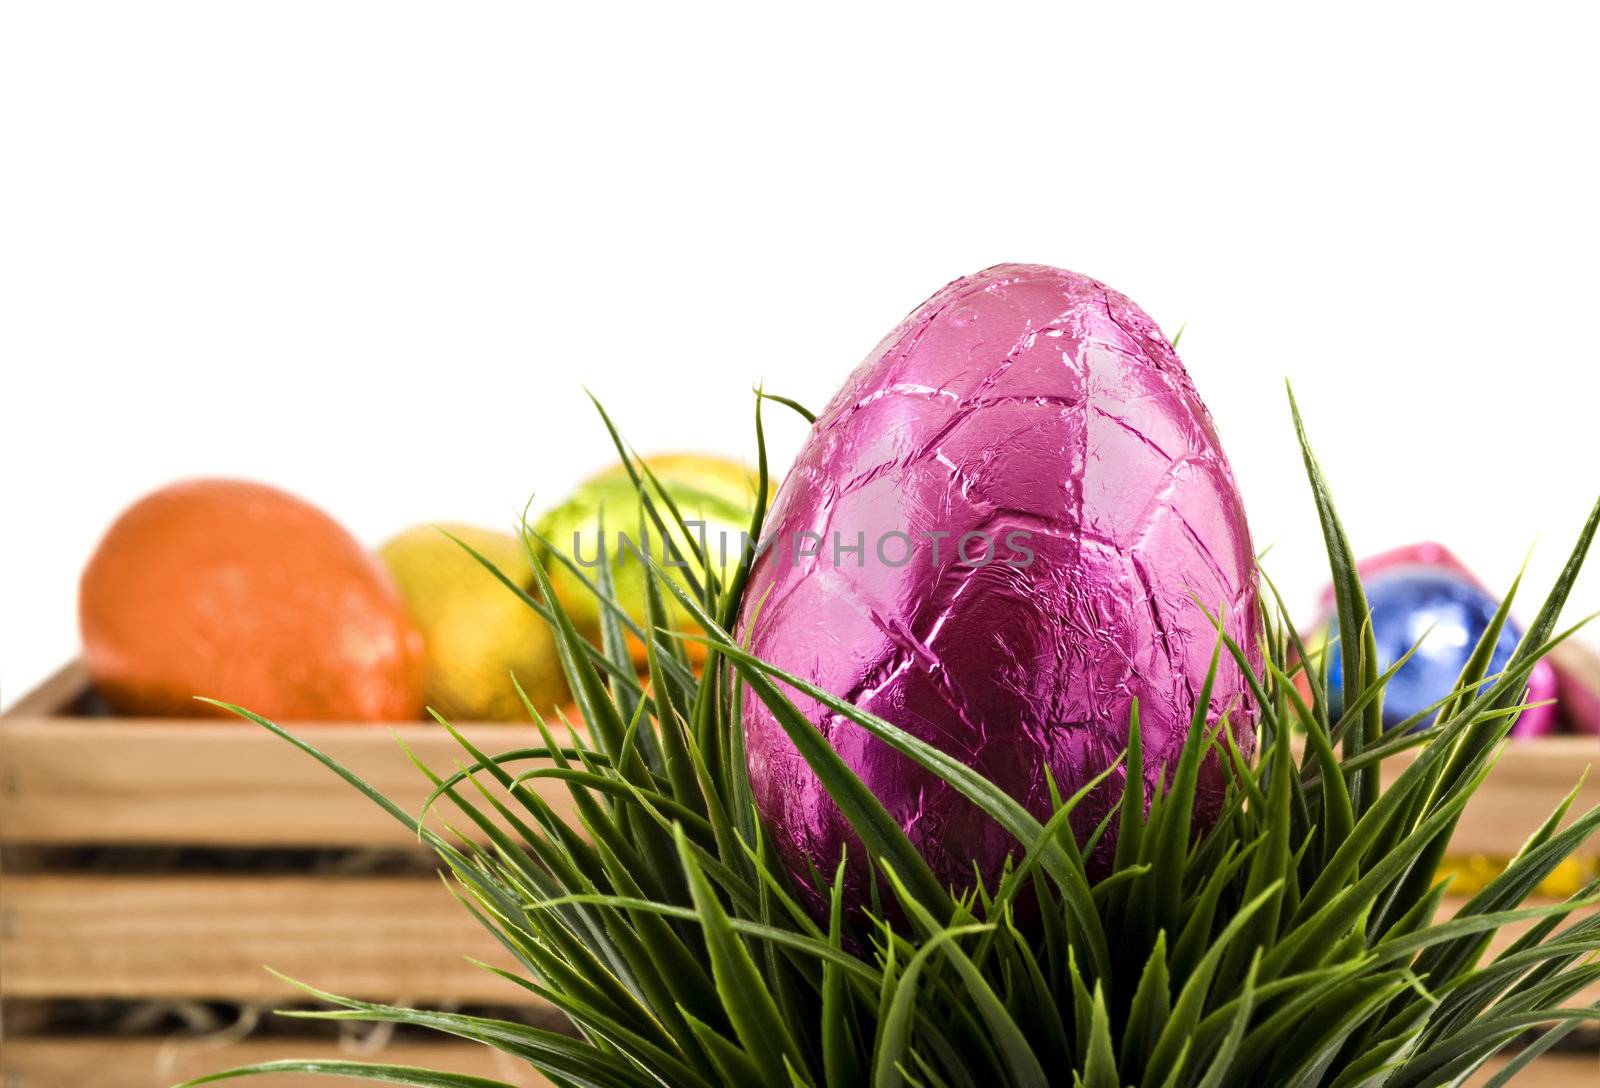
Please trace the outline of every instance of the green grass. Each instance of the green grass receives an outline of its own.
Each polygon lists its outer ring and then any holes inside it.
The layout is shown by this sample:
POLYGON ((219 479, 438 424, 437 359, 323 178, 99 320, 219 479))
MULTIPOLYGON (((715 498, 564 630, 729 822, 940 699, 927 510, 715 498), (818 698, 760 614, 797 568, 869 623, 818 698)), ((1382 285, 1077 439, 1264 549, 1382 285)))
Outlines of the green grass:
MULTIPOLYGON (((1437 868, 1456 822, 1496 760, 1536 661, 1564 636, 1556 624, 1600 520, 1597 504, 1557 581, 1504 672, 1485 676, 1510 600, 1485 634, 1455 690, 1412 732, 1382 731, 1380 673, 1353 555, 1295 410, 1307 472, 1327 549, 1344 646, 1343 717, 1330 721, 1325 669, 1308 669, 1309 700, 1292 683, 1307 655, 1274 589, 1264 593, 1265 669, 1220 632, 1216 648, 1244 668, 1260 707, 1259 756, 1251 766, 1201 697, 1182 756, 1153 797, 1144 797, 1136 707, 1112 874, 1092 883, 1066 818, 1088 789, 1060 798, 1046 823, 965 765, 883 721, 746 654, 732 637, 748 566, 726 585, 703 563, 687 578, 648 572, 646 625, 636 625, 612 599, 607 569, 596 569, 604 632, 598 647, 584 641, 550 593, 541 542, 529 536, 528 558, 543 595, 501 579, 552 624, 582 723, 534 721, 538 742, 506 753, 483 753, 458 734, 464 770, 418 767, 435 786, 429 805, 472 834, 433 831, 303 739, 235 707, 344 777, 437 850, 455 894, 521 966, 505 983, 566 1012, 575 1035, 476 1017, 374 1005, 309 990, 335 1008, 289 1015, 415 1024, 496 1048, 527 1062, 559 1085, 616 1088, 769 1086, 1191 1088, 1420 1088, 1458 1083, 1512 1039, 1539 1028, 1548 1042, 1599 1011, 1565 1004, 1600 976, 1600 915, 1571 917, 1600 899, 1595 884, 1561 905, 1522 906, 1538 883, 1600 826, 1600 808, 1568 820, 1571 797, 1537 826, 1506 871, 1442 923, 1437 868), (845 814, 878 872, 879 910, 850 910, 830 857, 826 918, 803 910, 753 811, 739 721, 743 698, 764 700, 845 814), (943 887, 897 824, 787 697, 803 691, 949 782, 1015 836, 1013 863, 995 888, 943 887), (1234 773, 1221 818, 1202 835, 1190 827, 1197 771, 1212 749, 1234 773), (553 777, 571 789, 573 823, 554 811, 529 784, 553 777), (670 600, 696 620, 700 635, 673 635, 659 623, 670 600), (625 647, 627 630, 649 646, 649 685, 637 681, 625 647), (1516 922, 1530 927, 1498 956, 1485 952, 1495 931, 1516 922), (1379 764, 1408 749, 1416 755, 1384 790, 1379 764), (687 638, 710 648, 702 677, 689 668, 687 638)), ((268 1072, 305 1071, 402 1085, 487 1086, 485 1079, 360 1062, 275 1062, 198 1079, 192 1085, 268 1072)), ((676 513, 638 472, 639 516, 663 535, 676 513)), ((768 477, 757 397, 758 497, 768 477)), ((636 465, 607 418, 619 454, 636 465)))

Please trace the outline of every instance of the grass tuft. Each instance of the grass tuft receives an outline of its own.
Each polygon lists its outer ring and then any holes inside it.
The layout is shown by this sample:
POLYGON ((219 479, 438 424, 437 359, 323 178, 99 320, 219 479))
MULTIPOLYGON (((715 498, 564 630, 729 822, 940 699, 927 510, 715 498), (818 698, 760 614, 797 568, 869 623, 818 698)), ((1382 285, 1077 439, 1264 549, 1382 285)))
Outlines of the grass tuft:
MULTIPOLYGON (((1600 977, 1600 915, 1573 916, 1600 903, 1600 885, 1558 904, 1524 905, 1538 884, 1600 826, 1600 808, 1566 821, 1572 797, 1533 827, 1520 855, 1449 920, 1440 920, 1439 864, 1457 820, 1490 770, 1520 708, 1533 664, 1565 636, 1555 626, 1600 522, 1597 504, 1555 585, 1504 672, 1486 672, 1507 609, 1502 609, 1451 693, 1411 732, 1383 732, 1381 673, 1354 556, 1291 394, 1291 408, 1329 560, 1345 660, 1341 692, 1328 691, 1326 655, 1308 655, 1274 589, 1263 597, 1265 669, 1219 629, 1212 676, 1223 653, 1244 669, 1260 709, 1258 758, 1250 765, 1228 726, 1196 721, 1179 762, 1147 798, 1136 706, 1112 873, 1091 883, 1066 817, 1097 782, 1064 799, 1044 824, 981 775, 929 744, 747 653, 732 635, 751 557, 724 587, 707 562, 681 580, 649 566, 642 628, 612 598, 608 577, 586 583, 602 602, 601 644, 585 641, 550 590, 538 540, 527 549, 540 594, 501 580, 552 626, 582 724, 535 719, 541 742, 495 755, 462 743, 460 766, 446 775, 422 767, 434 788, 423 811, 450 804, 487 839, 481 846, 436 833, 312 745, 246 710, 232 708, 317 758, 435 848, 459 898, 522 965, 509 979, 566 1013, 573 1036, 497 1021, 359 1002, 310 991, 336 1008, 320 1016, 417 1025, 487 1044, 530 1064, 562 1088, 722 1088, 872 1085, 876 1088, 1235 1088, 1423 1088, 1456 1084, 1517 1036, 1541 1028, 1533 1054, 1600 1012, 1566 1004, 1600 977), (1016 838, 1014 862, 997 888, 943 887, 893 818, 790 700, 792 690, 813 698, 949 782, 1016 838), (848 910, 838 869, 816 880, 826 917, 812 917, 764 838, 750 802, 739 710, 749 697, 765 702, 844 813, 876 867, 874 908, 848 910), (1220 819, 1201 836, 1190 829, 1194 769, 1213 746, 1234 779, 1220 819), (561 781, 575 800, 570 824, 528 787, 537 777, 561 781), (1525 935, 1496 957, 1486 952, 1497 929, 1532 922, 1525 935), (693 637, 664 629, 669 602, 699 625, 693 637), (649 682, 638 682, 626 635, 646 644, 649 682), (1383 789, 1381 762, 1411 750, 1415 758, 1383 789), (709 648, 701 675, 689 669, 686 639, 709 648)), ((276 1062, 197 1079, 195 1085, 261 1073, 303 1072, 440 1088, 493 1088, 482 1078, 355 1062, 276 1062)), ((665 537, 681 517, 601 414, 639 489, 638 519, 665 537)), ((759 407, 767 399, 808 415, 796 402, 758 392, 756 422, 764 496, 767 467, 759 407)))

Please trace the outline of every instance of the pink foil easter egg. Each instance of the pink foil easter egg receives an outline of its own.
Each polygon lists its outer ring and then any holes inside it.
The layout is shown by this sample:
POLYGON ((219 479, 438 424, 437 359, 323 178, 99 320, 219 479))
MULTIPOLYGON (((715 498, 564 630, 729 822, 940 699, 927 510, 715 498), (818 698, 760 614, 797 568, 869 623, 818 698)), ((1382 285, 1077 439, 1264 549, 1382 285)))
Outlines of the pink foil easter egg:
POLYGON ((1534 665, 1523 701, 1528 707, 1518 717, 1511 730, 1511 735, 1517 737, 1539 737, 1556 733, 1560 725, 1560 713, 1558 707, 1560 681, 1556 669, 1548 658, 1543 658, 1534 665))
MULTIPOLYGON (((1127 746, 1131 703, 1139 700, 1148 786, 1175 767, 1217 637, 1201 606, 1225 613, 1227 629, 1260 668, 1254 557, 1241 498, 1207 410, 1166 337, 1133 302, 1093 279, 1053 267, 999 265, 950 284, 903 321, 854 372, 817 421, 774 503, 745 599, 742 627, 755 655, 857 704, 975 767, 1044 819, 1051 810, 1046 770, 1065 797, 1112 764, 1127 746)), ((1018 843, 953 789, 842 717, 791 691, 799 706, 889 810, 947 885, 969 887, 976 871, 991 884, 1018 843)), ((744 721, 754 799, 790 872, 808 889, 811 869, 830 874, 848 844, 848 894, 859 905, 867 875, 861 844, 766 706, 747 692, 744 721)), ((1214 723, 1226 712, 1241 747, 1253 749, 1255 709, 1240 671, 1225 652, 1206 715, 1214 723)), ((1071 818, 1081 843, 1121 796, 1121 768, 1071 818)), ((1203 764, 1196 813, 1201 826, 1215 818, 1226 789, 1215 752, 1203 764)), ((1093 875, 1106 872, 1114 846, 1114 828, 1088 859, 1093 875)))

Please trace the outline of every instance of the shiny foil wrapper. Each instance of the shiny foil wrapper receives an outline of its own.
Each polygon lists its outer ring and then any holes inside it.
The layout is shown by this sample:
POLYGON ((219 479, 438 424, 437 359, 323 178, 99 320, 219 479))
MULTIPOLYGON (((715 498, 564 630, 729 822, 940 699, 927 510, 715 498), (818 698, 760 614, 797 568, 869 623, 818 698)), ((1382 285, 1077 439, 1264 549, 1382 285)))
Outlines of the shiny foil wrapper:
POLYGON ((386 570, 352 536, 321 510, 274 487, 238 480, 198 479, 168 485, 142 499, 118 517, 92 555, 80 581, 79 612, 86 666, 100 695, 119 713, 143 716, 240 718, 194 698, 197 694, 230 702, 278 721, 377 722, 418 719, 423 709, 424 644, 386 570))
MULTIPOLYGON (((1135 303, 1093 279, 1045 266, 1001 265, 948 285, 896 328, 855 371, 818 420, 773 505, 746 597, 743 629, 755 654, 865 708, 976 768, 1045 820, 1051 809, 1046 770, 1066 797, 1113 763, 1128 745, 1130 705, 1138 699, 1149 789, 1177 761, 1217 637, 1201 606, 1224 615, 1228 631, 1253 657, 1260 653, 1253 551, 1240 496, 1209 415, 1169 342, 1135 303)), ((1017 842, 950 787, 847 720, 792 692, 791 696, 899 822, 942 880, 955 888, 996 879, 1017 842)), ((830 875, 848 845, 847 895, 859 906, 868 872, 861 844, 764 703, 747 692, 744 721, 754 798, 790 871, 807 888, 813 869, 830 875)), ((1206 715, 1214 723, 1226 712, 1240 746, 1253 749, 1255 709, 1241 672, 1225 652, 1206 715)), ((1121 796, 1125 773, 1119 768, 1071 817, 1082 843, 1121 796)), ((1197 815, 1202 827, 1220 808, 1226 779, 1213 753, 1202 769, 1197 815)), ((1112 827, 1088 858, 1093 876, 1108 870, 1116 837, 1112 827)))
MULTIPOLYGON (((1358 562, 1358 573, 1366 588, 1379 655, 1380 672, 1389 669, 1426 631, 1426 638, 1386 686, 1383 713, 1385 727, 1392 727, 1427 709, 1450 692, 1500 602, 1453 552, 1437 542, 1426 541, 1382 552, 1358 562)), ((1538 737, 1558 732, 1561 717, 1556 703, 1560 679, 1548 656, 1534 665, 1522 703, 1528 704, 1511 727, 1512 737, 1538 737)), ((1524 633, 1513 619, 1507 621, 1489 667, 1491 676, 1503 670, 1524 633)), ((1329 680, 1335 713, 1341 712, 1339 656, 1335 649, 1329 680)), ((1315 625, 1319 630, 1328 623, 1337 634, 1331 585, 1323 594, 1324 614, 1315 625)))

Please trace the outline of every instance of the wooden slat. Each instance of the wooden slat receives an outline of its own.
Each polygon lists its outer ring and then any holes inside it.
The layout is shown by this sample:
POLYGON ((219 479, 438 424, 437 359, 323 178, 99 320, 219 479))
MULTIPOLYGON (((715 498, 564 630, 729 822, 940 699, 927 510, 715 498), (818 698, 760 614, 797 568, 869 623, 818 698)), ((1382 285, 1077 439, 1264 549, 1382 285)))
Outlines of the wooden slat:
MULTIPOLYGON (((468 956, 510 966, 510 959, 437 881, 429 878, 263 877, 185 878, 25 874, 0 882, 0 973, 6 993, 19 997, 82 996, 232 997, 249 1000, 280 1000, 297 992, 261 969, 264 964, 334 992, 386 1001, 519 1003, 526 994, 463 960, 468 956)), ((1526 926, 1502 929, 1491 942, 1491 956, 1508 946, 1526 926)), ((1600 1000, 1600 983, 1568 1002, 1572 1004, 1600 1000)), ((1447 900, 1440 915, 1448 917, 1460 904, 1447 900)))
POLYGON ((81 661, 74 660, 59 669, 25 695, 1 717, 34 718, 62 715, 70 705, 84 693, 90 685, 87 670, 81 661))
POLYGON ((8 875, 0 886, 0 986, 7 997, 180 997, 280 1001, 299 992, 262 969, 264 964, 329 991, 386 1002, 534 1003, 524 991, 465 961, 466 956, 509 967, 512 960, 435 878, 89 876, 85 875, 8 875))
MULTIPOLYGON (((403 828, 327 770, 286 743, 244 722, 68 718, 62 712, 86 690, 82 668, 70 665, 0 719, 0 841, 15 843, 177 843, 230 846, 307 846, 396 845, 409 840, 403 828)), ((1462 818, 1452 847, 1455 853, 1510 856, 1591 763, 1600 762, 1600 738, 1556 737, 1509 744, 1498 766, 1462 818)), ((386 795, 414 809, 427 794, 426 784, 395 742, 396 735, 435 768, 454 768, 462 752, 440 728, 418 722, 386 726, 307 723, 291 728, 356 771, 386 795)), ((463 726, 473 743, 490 752, 537 744, 532 728, 513 725, 463 726)), ((1600 774, 1584 783, 1574 813, 1600 803, 1600 774)), ((570 804, 564 788, 549 780, 540 783, 541 794, 565 812, 570 804)), ((1400 774, 1410 756, 1385 762, 1386 778, 1400 774)), ((1600 834, 1581 852, 1600 857, 1600 834)))
MULTIPOLYGON (((42 705, 31 696, 0 720, 0 841, 16 844, 151 843, 221 846, 392 846, 416 841, 398 822, 303 752, 250 723, 212 720, 189 721, 66 717, 25 713, 42 705)), ((309 723, 290 728, 355 771, 384 794, 414 813, 428 795, 428 784, 397 743, 397 737, 432 768, 454 770, 465 754, 443 729, 433 724, 360 725, 309 723)), ((541 743, 531 725, 462 725, 461 732, 483 751, 494 753, 541 743)), ((570 798, 561 784, 545 779, 534 787, 561 812, 570 808, 570 798)), ((68 702, 83 690, 80 677, 77 687, 58 683, 46 708, 68 702)))
MULTIPOLYGON (((168 1088, 179 1081, 236 1066, 292 1058, 366 1060, 471 1074, 504 1082, 519 1088, 544 1088, 551 1083, 521 1063, 478 1045, 447 1040, 398 1042, 371 1054, 340 1053, 338 1046, 326 1040, 277 1039, 269 1041, 244 1041, 220 1048, 191 1040, 126 1040, 86 1037, 8 1039, 0 1050, 0 1085, 11 1088, 168 1088)), ((271 1075, 242 1082, 267 1088, 348 1088, 358 1082, 345 1078, 271 1075)))
MULTIPOLYGON (((1591 764, 1600 764, 1600 738, 1581 736, 1563 736, 1508 742, 1499 762, 1464 811, 1451 841, 1451 853, 1459 855, 1477 854, 1509 859, 1577 783, 1591 764)), ((1600 803, 1600 775, 1591 774, 1583 783, 1570 811, 1575 816, 1600 803)), ((1390 784, 1409 764, 1415 752, 1384 761, 1383 780, 1390 784)), ((1576 852, 1576 856, 1600 857, 1600 834, 1595 834, 1576 852)))
MULTIPOLYGON (((192 1042, 49 1037, 9 1039, 0 1053, 0 1083, 9 1088, 81 1088, 92 1083, 97 1088, 166 1088, 180 1080, 238 1065, 292 1058, 350 1058, 325 1041, 298 1040, 246 1041, 218 1049, 204 1049, 192 1042)), ((550 1083, 521 1064, 479 1046, 442 1040, 435 1042, 408 1042, 393 1044, 364 1059, 489 1077, 522 1088, 542 1088, 550 1083)), ((1515 1081, 1517 1088, 1588 1088, 1600 1082, 1600 1054, 1548 1054, 1531 1064, 1515 1081)), ((343 1088, 355 1082, 345 1079, 283 1075, 249 1080, 262 1088, 343 1088)), ((1499 1057, 1467 1082, 1469 1087, 1484 1084, 1509 1060, 1499 1057)))
MULTIPOLYGON (((351 1058, 325 1041, 303 1040, 244 1041, 220 1049, 203 1049, 193 1042, 88 1038, 31 1038, 9 1039, 0 1051, 0 1083, 9 1088, 81 1088, 92 1083, 97 1088, 166 1088, 180 1080, 238 1065, 292 1058, 351 1058)), ((363 1059, 490 1077, 521 1088, 544 1088, 549 1082, 519 1063, 474 1044, 441 1041, 395 1043, 363 1059)), ((1588 1088, 1600 1082, 1600 1054, 1545 1054, 1515 1080, 1516 1088, 1588 1088)), ((345 1079, 287 1076, 254 1078, 248 1083, 266 1088, 343 1088, 355 1082, 345 1079)), ((1485 1084, 1510 1058, 1497 1058, 1468 1082, 1469 1087, 1485 1084)))
MULTIPOLYGON (((1600 1083, 1600 1054, 1571 1053, 1544 1054, 1513 1079, 1514 1088, 1591 1088, 1600 1083)), ((1466 1082, 1468 1088, 1485 1084, 1512 1058, 1508 1055, 1493 1060, 1466 1082)))

